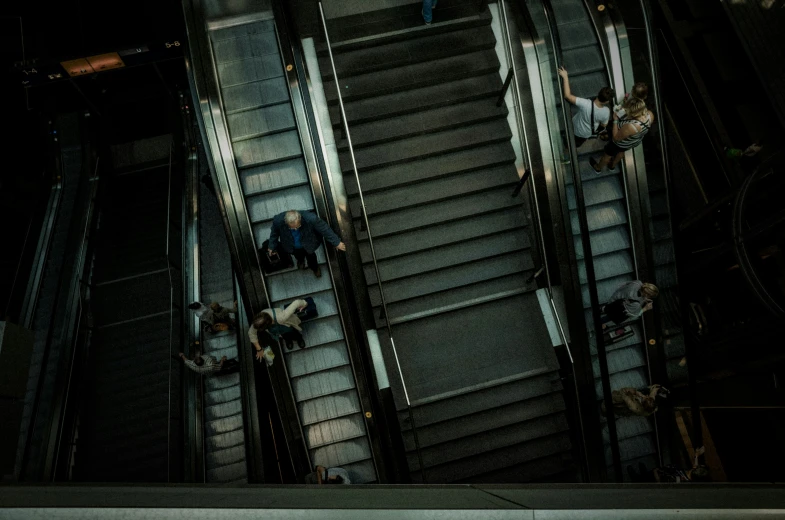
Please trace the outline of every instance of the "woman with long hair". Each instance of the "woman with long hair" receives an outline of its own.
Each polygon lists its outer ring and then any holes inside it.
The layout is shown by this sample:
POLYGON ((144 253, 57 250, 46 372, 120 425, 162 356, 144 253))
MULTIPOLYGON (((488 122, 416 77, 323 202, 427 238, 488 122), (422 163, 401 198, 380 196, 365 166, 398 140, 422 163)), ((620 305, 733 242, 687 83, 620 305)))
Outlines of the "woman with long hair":
POLYGON ((611 140, 606 144, 603 155, 598 163, 593 157, 588 160, 598 175, 606 166, 613 172, 623 157, 625 152, 639 145, 654 123, 654 115, 647 107, 645 101, 632 95, 623 102, 624 116, 620 117, 615 111, 610 128, 611 140))

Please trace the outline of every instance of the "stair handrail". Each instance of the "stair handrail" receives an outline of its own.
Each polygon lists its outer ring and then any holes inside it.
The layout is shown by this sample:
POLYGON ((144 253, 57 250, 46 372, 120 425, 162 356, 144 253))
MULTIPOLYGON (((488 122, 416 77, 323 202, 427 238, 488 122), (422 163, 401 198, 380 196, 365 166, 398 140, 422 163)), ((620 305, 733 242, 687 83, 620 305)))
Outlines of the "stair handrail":
MULTIPOLYGON (((499 0, 498 3, 500 7, 503 37, 506 42, 504 47, 514 84, 513 95, 517 99, 515 115, 519 130, 518 134, 522 147, 525 152, 524 175, 521 181, 525 181, 527 173, 531 184, 530 190, 535 208, 535 218, 540 245, 540 252, 542 259, 542 264, 546 278, 549 303, 557 326, 557 330, 569 358, 570 364, 574 364, 572 353, 560 316, 553 298, 553 289, 549 266, 542 222, 539 217, 540 213, 539 199, 537 194, 535 176, 531 174, 532 160, 524 114, 521 102, 522 97, 517 69, 514 62, 514 55, 512 45, 512 37, 510 31, 505 0, 499 0)), ((578 420, 581 433, 581 439, 585 442, 583 417, 582 413, 577 413, 578 420)), ((579 402, 577 383, 576 382, 573 386, 575 390, 576 406, 579 402)), ((574 369, 571 374, 575 381, 574 369)), ((586 455, 586 448, 584 444, 584 455, 586 455)))
POLYGON ((341 119, 344 129, 359 197, 363 222, 368 236, 370 250, 373 261, 377 284, 380 292, 380 296, 385 323, 396 363, 398 373, 406 401, 408 415, 410 420, 417 453, 420 470, 424 483, 427 483, 426 471, 423 461, 415 422, 412 410, 411 403, 395 345, 382 282, 365 203, 350 132, 341 91, 325 17, 322 2, 319 1, 319 10, 337 94, 341 119))
MULTIPOLYGON (((615 417, 611 395, 610 379, 604 342, 593 258, 580 171, 578 157, 572 130, 572 121, 567 112, 565 104, 562 100, 560 112, 563 120, 564 129, 569 134, 565 136, 569 152, 577 210, 586 276, 589 293, 602 386, 614 468, 617 480, 621 478, 621 463, 618 438, 615 426, 615 417)), ((559 37, 553 9, 550 0, 542 0, 542 4, 549 31, 549 38, 554 57, 557 61, 557 65, 563 63, 563 59, 559 37)), ((557 81, 560 99, 564 99, 561 81, 557 81)))

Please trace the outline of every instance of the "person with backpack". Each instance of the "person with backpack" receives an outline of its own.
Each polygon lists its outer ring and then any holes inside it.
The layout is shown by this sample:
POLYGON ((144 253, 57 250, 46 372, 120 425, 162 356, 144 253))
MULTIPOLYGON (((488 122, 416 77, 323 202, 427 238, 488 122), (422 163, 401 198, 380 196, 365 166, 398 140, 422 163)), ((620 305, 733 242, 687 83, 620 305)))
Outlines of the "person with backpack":
POLYGON ((572 120, 576 147, 583 145, 588 139, 595 138, 603 133, 610 117, 610 111, 609 104, 614 100, 614 91, 608 86, 601 88, 596 98, 592 99, 581 98, 572 94, 570 86, 568 72, 562 66, 558 72, 562 79, 563 85, 563 94, 565 99, 577 108, 572 120))
POLYGON ((296 312, 307 309, 308 303, 303 299, 297 299, 286 308, 269 308, 262 311, 257 314, 248 331, 249 338, 256 351, 256 358, 261 361, 264 355, 264 350, 259 341, 258 333, 266 331, 273 339, 283 338, 288 350, 293 349, 293 343, 297 342, 299 348, 306 348, 300 325, 301 321, 296 312))

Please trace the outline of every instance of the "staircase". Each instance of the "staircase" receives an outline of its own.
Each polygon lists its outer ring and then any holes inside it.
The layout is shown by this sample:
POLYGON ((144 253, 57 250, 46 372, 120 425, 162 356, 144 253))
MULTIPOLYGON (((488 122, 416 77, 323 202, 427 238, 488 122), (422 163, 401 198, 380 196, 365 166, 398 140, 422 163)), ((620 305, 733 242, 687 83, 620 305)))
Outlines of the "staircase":
POLYGON ((317 46, 319 63, 370 298, 400 416, 412 480, 419 483, 548 481, 574 471, 558 366, 529 277, 535 268, 531 254, 529 207, 511 194, 518 179, 506 108, 494 105, 502 86, 489 10, 478 12, 477 2, 441 1, 431 27, 417 18, 421 3, 374 13, 375 25, 381 33, 357 38, 353 29, 359 15, 328 20, 339 85, 335 81, 325 43, 317 46), (388 312, 384 317, 368 234, 364 228, 357 185, 339 113, 337 87, 342 93, 388 312), (412 405, 420 446, 419 455, 386 329, 386 319, 390 322, 412 405))
MULTIPOLYGON (((229 374, 203 377, 204 399, 204 434, 206 483, 247 483, 247 470, 240 381, 239 371, 229 374)), ((222 220, 216 199, 203 185, 200 192, 199 217, 200 291, 202 301, 206 303, 216 302, 231 309, 235 301, 234 279, 230 255, 222 220)), ((244 334, 242 330, 228 330, 214 334, 202 333, 202 351, 218 360, 224 355, 229 359, 238 359, 238 334, 244 334)))
MULTIPOLYGON (((89 354, 89 368, 75 454, 74 480, 97 482, 168 482, 170 453, 179 449, 178 425, 170 428, 170 413, 175 415, 180 406, 180 395, 169 391, 180 387, 177 379, 180 370, 170 356, 170 322, 175 354, 179 348, 180 315, 177 309, 170 316, 170 276, 165 255, 167 237, 168 137, 157 143, 167 158, 114 170, 106 194, 99 200, 101 211, 98 245, 95 255, 91 306, 94 328, 89 354)), ((181 253, 178 239, 172 236, 170 241, 171 255, 177 258, 181 253)), ((173 269, 172 280, 175 284, 175 294, 179 294, 180 272, 173 269)))
MULTIPOLYGON (((635 255, 632 246, 624 183, 620 164, 615 172, 604 171, 598 175, 588 162, 590 157, 599 158, 604 142, 597 140, 589 140, 577 149, 593 257, 598 296, 600 303, 605 303, 620 284, 635 279, 635 255)), ((583 0, 551 0, 558 29, 565 68, 569 71, 571 90, 577 96, 588 98, 596 96, 598 91, 609 83, 601 48, 591 19, 583 0)), ((606 345, 607 358, 611 390, 627 387, 640 388, 649 385, 646 353, 640 321, 630 323, 635 335, 616 343, 606 345)), ((644 461, 650 468, 656 459, 656 448, 652 420, 640 417, 625 417, 616 421, 623 468, 644 461)), ((579 271, 586 324, 590 332, 596 395, 601 401, 603 394, 594 336, 591 306, 584 262, 579 260, 579 271)), ((584 258, 574 188, 568 175, 567 192, 575 250, 579 259, 584 258)), ((606 448, 606 461, 611 472, 612 459, 607 425, 603 429, 606 448)))

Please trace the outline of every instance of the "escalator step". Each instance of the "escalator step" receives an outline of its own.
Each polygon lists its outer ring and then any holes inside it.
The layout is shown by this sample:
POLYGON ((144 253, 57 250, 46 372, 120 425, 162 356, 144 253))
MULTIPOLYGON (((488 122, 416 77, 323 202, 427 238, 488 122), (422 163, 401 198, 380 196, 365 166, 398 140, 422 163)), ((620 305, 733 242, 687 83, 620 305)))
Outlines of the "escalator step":
POLYGON ((233 147, 237 168, 243 168, 269 164, 302 156, 299 137, 297 130, 289 130, 279 133, 250 139, 234 143, 233 147))
POLYGON ((235 25, 228 27, 211 31, 211 39, 214 42, 223 42, 227 40, 242 39, 250 37, 259 36, 259 40, 262 40, 264 36, 271 34, 271 45, 278 45, 274 35, 275 27, 273 20, 263 20, 250 23, 235 25))
MULTIPOLYGON (((647 374, 647 369, 644 367, 636 367, 629 370, 615 373, 610 376, 611 390, 617 390, 623 388, 646 388, 649 384, 647 374)), ((595 382, 595 391, 598 401, 602 399, 603 394, 601 381, 598 378, 595 382)))
POLYGON ((609 85, 609 81, 604 71, 598 72, 588 72, 584 74, 574 75, 570 75, 570 83, 572 91, 577 95, 584 97, 592 97, 596 96, 600 89, 609 85))
MULTIPOLYGON (((501 89, 502 83, 499 74, 488 74, 463 78, 400 92, 391 93, 381 97, 367 98, 345 103, 345 112, 351 130, 355 136, 354 130, 357 126, 379 120, 392 118, 425 110, 473 100, 486 99, 497 96, 501 89)), ((332 122, 336 130, 343 132, 343 127, 339 120, 339 106, 329 107, 332 122)), ((343 135, 336 132, 336 137, 343 135)))
MULTIPOLYGON (((559 24, 559 37, 562 50, 566 52, 572 49, 593 46, 598 46, 597 36, 591 24, 583 20, 579 21, 559 24)), ((568 68, 568 72, 573 73, 574 71, 568 68)))
MULTIPOLYGON (((631 250, 627 249, 599 256, 595 256, 593 260, 595 273, 595 280, 598 282, 609 278, 613 278, 629 274, 634 274, 635 268, 631 250)), ((581 259, 578 263, 579 278, 582 284, 587 280, 586 273, 585 262, 581 259)))
MULTIPOLYGON (((616 423, 617 436, 619 440, 630 438, 648 433, 654 431, 649 418, 632 416, 628 417, 623 420, 617 420, 616 423)), ((608 420, 603 418, 602 433, 604 443, 610 445, 610 438, 608 429, 606 426, 608 420)))
MULTIPOLYGON (((551 2, 556 22, 559 26, 576 22, 583 21, 587 26, 591 27, 591 22, 588 14, 582 2, 577 2, 574 0, 553 0, 551 2)), ((562 32, 560 26, 560 33, 562 32)))
POLYGON ((279 55, 275 53, 251 57, 243 59, 221 62, 217 62, 217 70, 220 83, 222 89, 230 87, 262 81, 281 76, 283 75, 283 66, 279 55))
POLYGON ((211 452, 239 446, 244 448, 245 442, 244 433, 242 429, 236 430, 220 434, 209 435, 205 439, 205 447, 206 451, 211 452))
POLYGON ((230 482, 247 476, 247 464, 244 459, 233 464, 225 466, 220 466, 212 469, 208 469, 206 476, 207 482, 230 482))
POLYGON ((566 460, 567 455, 563 453, 556 454, 536 459, 524 464, 506 468, 471 477, 465 481, 459 481, 455 483, 490 484, 504 483, 515 484, 533 482, 551 482, 549 477, 560 474, 568 467, 567 482, 575 482, 579 480, 577 469, 571 467, 570 461, 566 460))
POLYGON ((352 468, 348 465, 354 462, 370 459, 372 455, 367 437, 363 436, 335 444, 331 444, 311 450, 311 460, 316 464, 323 465, 327 467, 342 467, 350 473, 350 479, 352 475, 352 468))
POLYGON ((227 116, 227 122, 231 138, 233 143, 243 140, 258 138, 288 130, 296 129, 293 111, 290 102, 278 104, 233 114, 227 116))
POLYGON ((235 61, 251 59, 271 55, 279 54, 278 43, 274 28, 268 21, 259 22, 246 24, 241 28, 235 30, 223 29, 212 31, 211 36, 216 61, 220 63, 227 63, 235 61))
POLYGON ((303 349, 299 349, 292 351, 286 355, 287 366, 290 378, 300 377, 307 374, 346 365, 350 363, 350 361, 346 345, 342 340, 334 343, 322 344, 314 347, 303 349))
MULTIPOLYGON (((572 76, 578 76, 595 72, 605 73, 605 64, 600 47, 596 45, 591 46, 566 50, 563 53, 564 66, 572 76)), ((583 97, 590 98, 596 96, 597 92, 592 93, 576 90, 575 94, 583 97)))
MULTIPOLYGON (((612 294, 621 284, 634 280, 634 273, 630 271, 630 273, 612 278, 601 280, 596 283, 599 302, 607 302, 612 294)), ((588 287, 585 285, 581 285, 584 309, 588 309, 591 307, 590 303, 588 287)))
MULTIPOLYGON (((422 61, 403 67, 358 75, 346 78, 339 78, 341 82, 341 92, 344 102, 385 95, 467 77, 488 74, 499 70, 498 58, 493 50, 483 50, 433 61, 422 61)), ((336 104, 338 100, 334 81, 324 81, 327 103, 336 104)))
MULTIPOLYGON (((613 201, 624 199, 624 190, 620 177, 606 176, 583 183, 584 204, 587 208, 613 201)), ((567 188, 567 197, 570 210, 573 211, 577 209, 577 203, 575 199, 575 186, 570 184, 567 188)))
MULTIPOLYGON (((524 400, 520 398, 515 402, 452 419, 445 423, 438 423, 427 426, 417 424, 418 442, 424 456, 425 466, 446 462, 434 460, 445 456, 455 441, 467 441, 475 436, 491 437, 502 428, 521 425, 526 422, 557 414, 563 418, 564 400, 560 393, 551 393, 524 400), (429 456, 425 457, 426 452, 429 456)), ((414 453, 416 458, 416 445, 412 430, 408 430, 403 434, 407 452, 414 453)), ((478 440, 477 444, 484 445, 485 443, 478 440)))
MULTIPOLYGON (((645 434, 622 440, 619 443, 620 458, 623 462, 647 456, 647 455, 656 454, 656 448, 652 434, 645 434)), ((612 465, 613 461, 610 446, 606 446, 605 453, 606 465, 612 465)))
POLYGON ((240 384, 228 387, 205 392, 205 407, 210 407, 214 405, 220 405, 224 403, 232 402, 241 398, 240 384))
MULTIPOLYGON (((503 293, 513 287, 527 287, 528 272, 511 274, 504 274, 496 278, 483 279, 467 285, 438 293, 438 306, 453 306, 477 299, 503 293)), ((395 302, 388 302, 388 311, 391 317, 397 317, 428 314, 434 309, 434 301, 432 295, 428 294, 421 297, 395 302)), ((385 322, 379 319, 380 310, 378 302, 375 308, 376 327, 383 327, 385 322)))
MULTIPOLYGON (((631 243, 630 238, 626 228, 622 226, 607 228, 595 231, 590 233, 590 241, 592 254, 596 257, 602 255, 631 248, 631 243)), ((580 236, 573 236, 576 258, 580 259, 584 259, 583 245, 580 236)))
POLYGON ((240 112, 265 107, 289 101, 289 91, 284 75, 265 80, 222 88, 224 106, 227 116, 240 112))
MULTIPOLYGON (((299 186, 287 188, 276 192, 273 196, 264 193, 257 195, 253 195, 246 198, 246 206, 249 217, 252 223, 256 223, 264 221, 271 221, 277 214, 291 209, 304 210, 312 209, 313 205, 313 198, 308 184, 304 184, 299 186)), ((270 224, 264 226, 269 232, 270 224)))
MULTIPOLYGON (((508 383, 463 394, 450 398, 416 406, 412 410, 417 428, 426 429, 430 424, 435 428, 446 421, 457 419, 467 415, 483 413, 490 409, 510 405, 520 401, 527 401, 561 389, 557 374, 549 372, 515 380, 508 383)), ((411 424, 407 411, 398 411, 402 431, 409 432, 411 428, 411 424)))
MULTIPOLYGON (((520 200, 510 197, 511 189, 505 186, 492 190, 469 195, 459 198, 407 209, 392 213, 377 216, 370 219, 370 227, 374 238, 384 236, 411 231, 433 225, 446 223, 456 219, 498 211, 510 207, 520 207, 520 200)), ((356 233, 361 239, 365 237, 366 233, 360 229, 359 223, 355 222, 356 233)))
MULTIPOLYGON (((607 353, 607 364, 609 374, 613 374, 636 368, 646 366, 646 361, 644 352, 637 346, 612 350, 607 353)), ((596 379, 600 377, 599 361, 594 355, 592 361, 593 371, 596 379)))
POLYGON ((343 366, 328 370, 323 371, 297 378, 292 381, 292 388, 295 399, 298 403, 324 396, 340 392, 354 388, 354 376, 351 366, 343 366))
POLYGON ((242 421, 242 407, 241 402, 238 398, 232 401, 218 403, 212 406, 208 406, 204 408, 204 420, 207 421, 214 421, 213 420, 236 416, 242 421))

